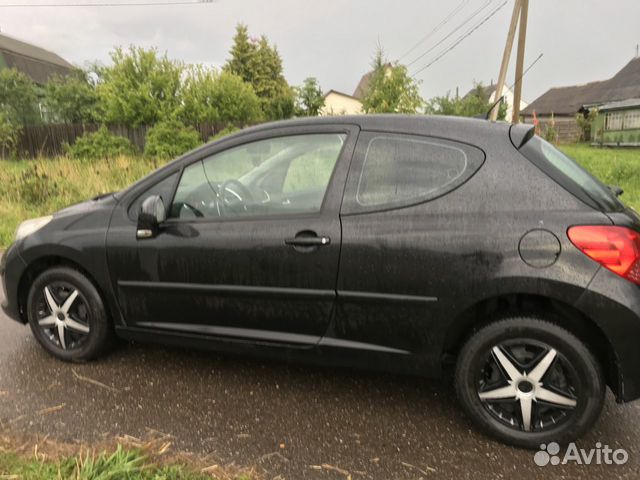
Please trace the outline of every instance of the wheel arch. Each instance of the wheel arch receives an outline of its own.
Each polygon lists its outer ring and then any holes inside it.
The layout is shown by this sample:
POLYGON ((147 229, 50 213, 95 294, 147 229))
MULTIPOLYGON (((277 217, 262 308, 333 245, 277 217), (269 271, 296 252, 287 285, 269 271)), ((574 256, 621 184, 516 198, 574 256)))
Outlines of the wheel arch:
POLYGON ((18 306, 21 321, 26 324, 28 322, 26 305, 29 292, 30 286, 37 277, 45 271, 55 267, 67 267, 76 270, 86 277, 93 285, 100 296, 110 318, 115 318, 105 295, 105 293, 96 279, 89 271, 77 262, 64 256, 56 255, 46 255, 38 258, 30 262, 28 266, 19 279, 18 288, 18 306))
POLYGON ((525 315, 536 316, 565 328, 586 344, 600 363, 603 369, 607 383, 618 399, 622 397, 623 385, 619 361, 612 344, 603 330, 586 314, 570 304, 559 299, 537 294, 523 293, 512 293, 493 296, 477 302, 458 315, 447 330, 443 348, 443 366, 448 368, 467 339, 477 330, 500 319, 510 315, 525 315))

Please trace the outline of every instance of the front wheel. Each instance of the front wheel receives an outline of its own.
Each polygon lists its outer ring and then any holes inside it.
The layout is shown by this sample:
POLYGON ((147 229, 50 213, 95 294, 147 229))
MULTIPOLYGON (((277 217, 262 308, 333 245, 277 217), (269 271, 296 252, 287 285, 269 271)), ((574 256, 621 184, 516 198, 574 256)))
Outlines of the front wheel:
POLYGON ((40 344, 50 353, 61 360, 81 362, 95 358, 110 344, 112 329, 102 300, 94 285, 81 273, 68 267, 54 267, 39 275, 31 286, 27 300, 27 310, 29 323, 33 333, 40 344))
POLYGON ((464 410, 482 430, 506 443, 526 448, 538 449, 544 443, 554 442, 565 444, 585 433, 597 420, 604 402, 605 383, 601 367, 586 346, 575 336, 559 326, 536 318, 521 317, 505 319, 488 325, 476 332, 462 348, 458 357, 455 379, 457 394, 464 410))

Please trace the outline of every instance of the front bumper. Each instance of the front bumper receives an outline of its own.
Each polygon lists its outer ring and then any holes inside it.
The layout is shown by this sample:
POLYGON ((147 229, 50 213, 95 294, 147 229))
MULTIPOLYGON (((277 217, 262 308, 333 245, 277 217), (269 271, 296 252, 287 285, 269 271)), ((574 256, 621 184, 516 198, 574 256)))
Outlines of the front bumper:
POLYGON ((595 276, 587 289, 576 303, 576 307, 583 312, 596 323, 608 339, 614 352, 617 374, 617 385, 611 385, 619 402, 628 402, 640 398, 640 287, 624 279, 602 267, 595 276))
POLYGON ((16 244, 14 244, 5 251, 0 260, 0 281, 2 284, 2 290, 3 296, 1 300, 0 305, 3 311, 8 317, 21 323, 25 323, 20 314, 18 294, 19 281, 28 266, 19 255, 16 244))

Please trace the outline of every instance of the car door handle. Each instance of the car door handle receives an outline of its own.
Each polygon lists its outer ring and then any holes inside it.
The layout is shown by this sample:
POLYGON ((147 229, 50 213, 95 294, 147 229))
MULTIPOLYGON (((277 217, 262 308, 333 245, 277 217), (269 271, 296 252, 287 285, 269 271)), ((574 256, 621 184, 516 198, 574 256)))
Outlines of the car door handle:
POLYGON ((330 237, 324 236, 299 236, 294 238, 285 239, 285 244, 290 246, 299 247, 327 246, 331 243, 330 237))

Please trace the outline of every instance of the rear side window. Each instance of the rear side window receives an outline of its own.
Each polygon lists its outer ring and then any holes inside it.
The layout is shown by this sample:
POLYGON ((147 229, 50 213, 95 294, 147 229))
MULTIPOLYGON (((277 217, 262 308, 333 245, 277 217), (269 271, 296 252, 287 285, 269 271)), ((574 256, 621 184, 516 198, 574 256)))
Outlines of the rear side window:
POLYGON ((621 211, 624 207, 612 191, 575 162, 574 160, 540 137, 535 136, 520 149, 521 153, 544 172, 575 196, 593 207, 606 212, 621 211))
POLYGON ((397 207, 429 200, 449 192, 463 183, 482 165, 484 154, 478 149, 453 142, 425 137, 384 134, 371 134, 366 140, 366 148, 356 190, 355 198, 357 206, 364 210, 397 207))

